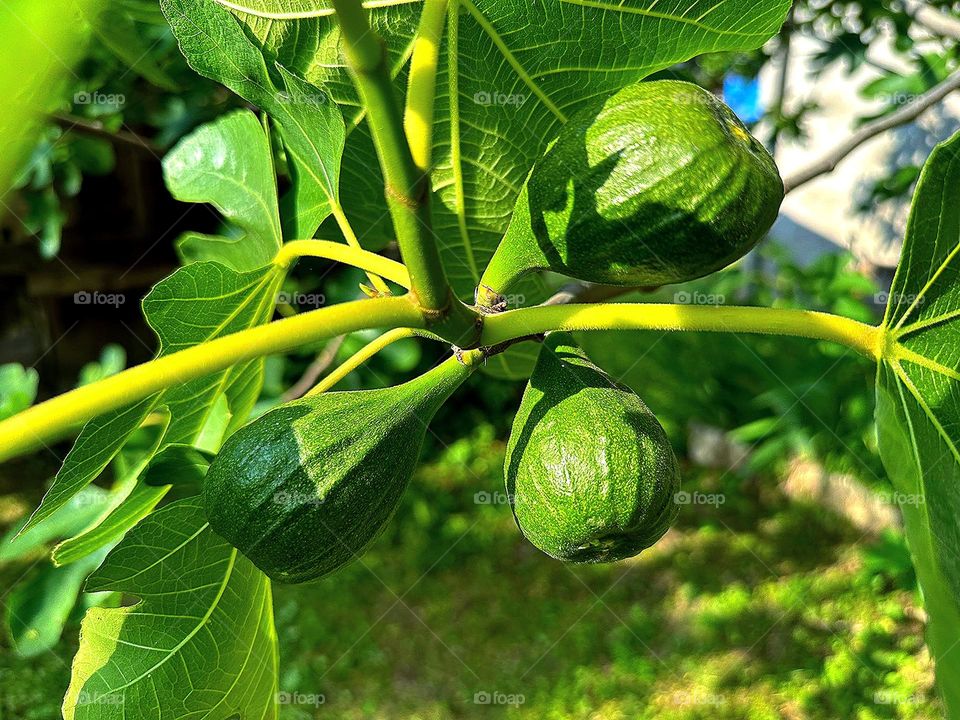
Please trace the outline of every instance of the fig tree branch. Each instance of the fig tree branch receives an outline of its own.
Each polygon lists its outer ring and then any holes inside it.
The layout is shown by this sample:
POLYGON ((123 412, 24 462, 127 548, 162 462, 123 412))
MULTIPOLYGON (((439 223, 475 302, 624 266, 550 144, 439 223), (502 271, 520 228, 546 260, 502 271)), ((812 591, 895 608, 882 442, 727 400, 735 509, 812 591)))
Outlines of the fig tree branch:
POLYGON ((363 329, 407 327, 423 327, 423 315, 408 296, 369 299, 345 303, 305 313, 215 339, 134 367, 94 383, 86 385, 30 408, 0 423, 0 462, 64 437, 73 427, 91 418, 133 403, 169 387, 222 370, 242 361, 290 351, 307 342, 314 342, 363 329))
POLYGON ((102 122, 63 113, 54 113, 51 117, 63 130, 78 132, 116 144, 126 146, 142 152, 155 159, 159 159, 167 149, 146 138, 132 132, 123 130, 112 131, 106 128, 102 122))
POLYGON ((347 336, 339 336, 330 340, 309 366, 298 381, 287 390, 281 397, 281 402, 288 402, 304 396, 316 383, 319 378, 328 370, 335 360, 337 355, 347 336))
POLYGON ((791 192, 820 176, 831 172, 850 154, 869 140, 887 131, 907 124, 917 119, 921 115, 960 87, 960 72, 956 72, 927 92, 891 114, 873 121, 862 126, 848 138, 820 160, 805 168, 784 178, 785 193, 791 192))
POLYGON ((430 204, 431 189, 429 176, 419 170, 412 156, 404 130, 403 116, 395 91, 384 43, 371 28, 366 11, 359 0, 332 0, 342 34, 347 62, 367 113, 367 118, 385 180, 385 193, 401 254, 410 274, 411 290, 431 323, 448 323, 450 335, 458 338, 473 331, 476 318, 455 297, 449 284, 432 231, 430 204))
MULTIPOLYGON (((364 329, 410 328, 428 331, 421 309, 407 296, 360 300, 312 311, 225 336, 143 364, 36 405, 0 423, 0 462, 67 436, 77 425, 94 417, 135 402, 157 392, 247 360, 290 351, 306 343, 315 342, 364 329)), ((743 307, 721 307, 626 303, 585 305, 549 305, 520 309, 486 317, 480 344, 491 347, 554 330, 644 330, 776 334, 838 342, 876 359, 884 350, 884 329, 825 313, 797 310, 743 307)), ((485 354, 471 349, 462 354, 472 362, 485 354)))
POLYGON ((872 358, 878 358, 882 350, 883 329, 826 313, 800 310, 745 307, 724 307, 666 304, 608 304, 541 305, 488 316, 485 321, 482 341, 484 346, 501 345, 519 337, 534 336, 550 331, 631 330, 688 331, 785 335, 838 342, 872 358))

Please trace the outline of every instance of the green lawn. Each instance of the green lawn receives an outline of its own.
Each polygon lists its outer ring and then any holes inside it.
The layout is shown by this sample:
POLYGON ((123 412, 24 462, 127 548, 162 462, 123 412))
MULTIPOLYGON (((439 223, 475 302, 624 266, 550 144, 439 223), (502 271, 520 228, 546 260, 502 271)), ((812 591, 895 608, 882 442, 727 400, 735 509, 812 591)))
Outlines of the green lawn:
MULTIPOLYGON (((894 537, 872 551, 856 530, 821 509, 786 501, 772 481, 751 481, 686 471, 686 489, 725 494, 723 506, 686 506, 675 530, 637 560, 610 566, 566 566, 542 555, 523 540, 501 495, 503 444, 483 425, 471 437, 441 449, 436 442, 391 528, 361 562, 314 585, 277 588, 275 605, 281 648, 281 686, 284 719, 321 717, 413 719, 490 717, 614 719, 937 718, 941 713, 932 700, 932 664, 921 640, 923 621, 909 571, 889 559, 902 557, 902 544, 894 537), (883 552, 885 572, 878 575, 869 559, 883 552), (494 503, 476 503, 475 492, 489 492, 494 503)), ((31 660, 16 659, 5 645, 0 663, 0 719, 56 718, 78 632, 75 622, 57 653, 31 660)), ((0 578, 6 588, 18 569, 9 567, 0 578)))

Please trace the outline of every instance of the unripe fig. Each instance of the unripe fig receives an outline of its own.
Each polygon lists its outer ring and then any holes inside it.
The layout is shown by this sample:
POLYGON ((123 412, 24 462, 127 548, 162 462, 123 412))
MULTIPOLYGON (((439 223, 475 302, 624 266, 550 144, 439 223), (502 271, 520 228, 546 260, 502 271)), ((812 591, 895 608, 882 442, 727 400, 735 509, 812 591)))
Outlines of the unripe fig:
POLYGON ((506 487, 518 525, 528 540, 546 554, 561 560, 582 563, 609 562, 631 557, 655 543, 668 529, 679 511, 675 496, 681 484, 678 463, 664 431, 654 415, 634 392, 614 381, 590 361, 567 333, 552 333, 543 346, 513 424, 505 462, 506 487))
POLYGON ((469 375, 472 370, 453 357, 425 375, 396 387, 367 391, 337 392, 308 397, 277 407, 232 435, 212 464, 204 482, 204 503, 210 525, 272 579, 289 583, 304 582, 331 573, 360 556, 392 517, 413 474, 428 424, 440 406, 469 375))
POLYGON ((675 81, 653 81, 628 85, 610 98, 599 111, 586 111, 571 117, 545 155, 534 166, 520 194, 509 228, 484 274, 478 292, 478 304, 493 309, 516 278, 529 271, 547 269, 582 281, 621 286, 653 286, 686 281, 712 273, 740 258, 758 243, 775 221, 785 191, 773 158, 722 101, 697 85, 675 81))

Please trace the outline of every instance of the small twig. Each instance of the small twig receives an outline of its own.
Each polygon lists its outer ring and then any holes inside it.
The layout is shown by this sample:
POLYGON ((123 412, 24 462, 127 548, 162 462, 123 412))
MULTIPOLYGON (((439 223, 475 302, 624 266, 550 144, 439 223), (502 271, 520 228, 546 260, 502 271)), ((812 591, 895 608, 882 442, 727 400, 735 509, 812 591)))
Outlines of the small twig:
POLYGON ((330 340, 316 358, 308 367, 300 379, 283 394, 281 402, 288 402, 299 398, 306 394, 316 383, 321 376, 326 372, 333 363, 346 338, 345 334, 330 340))
POLYGON ((795 6, 792 6, 781 32, 781 40, 780 57, 781 65, 778 75, 776 97, 774 104, 776 118, 768 149, 772 155, 776 156, 776 150, 782 131, 781 123, 784 116, 785 105, 788 92, 788 84, 792 45, 792 39, 795 28, 794 16, 795 6))
POLYGON ((114 143, 127 146, 149 154, 155 158, 160 158, 167 150, 150 140, 128 131, 110 131, 101 122, 62 113, 52 114, 52 118, 59 125, 67 130, 73 130, 114 143))
POLYGON ((864 125, 825 157, 806 168, 789 176, 784 180, 785 192, 789 193, 816 178, 833 171, 849 154, 869 140, 891 129, 908 124, 960 87, 960 72, 956 72, 938 85, 900 109, 887 116, 864 125))

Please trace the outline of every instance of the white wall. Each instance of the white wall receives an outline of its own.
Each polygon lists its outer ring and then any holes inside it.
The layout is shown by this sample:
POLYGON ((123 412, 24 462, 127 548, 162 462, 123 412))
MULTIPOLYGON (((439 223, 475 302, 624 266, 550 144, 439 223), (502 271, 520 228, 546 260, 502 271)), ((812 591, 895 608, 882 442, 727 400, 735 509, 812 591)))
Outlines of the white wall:
MULTIPOLYGON (((875 180, 883 176, 885 167, 896 167, 912 159, 919 163, 928 155, 932 146, 960 129, 960 92, 947 99, 942 108, 929 111, 916 123, 875 138, 850 155, 832 174, 819 178, 790 194, 784 203, 782 216, 774 230, 774 236, 793 249, 800 260, 808 260, 825 251, 847 248, 867 263, 888 267, 896 265, 907 217, 909 203, 884 203, 866 215, 856 210, 875 180)), ((777 160, 784 175, 803 167, 824 154, 852 131, 858 117, 874 114, 884 107, 882 103, 864 101, 857 89, 882 73, 866 64, 849 77, 841 67, 834 67, 814 80, 810 75, 810 59, 821 46, 813 38, 795 37, 792 46, 787 98, 787 110, 807 100, 816 100, 822 109, 808 114, 805 126, 809 136, 801 141, 783 140, 777 150, 777 160)), ((761 76, 762 93, 768 106, 772 103, 779 77, 779 68, 771 62, 761 76)), ((870 48, 869 59, 883 66, 897 68, 897 62, 886 43, 877 42, 870 48)))

